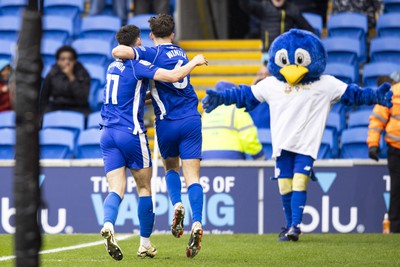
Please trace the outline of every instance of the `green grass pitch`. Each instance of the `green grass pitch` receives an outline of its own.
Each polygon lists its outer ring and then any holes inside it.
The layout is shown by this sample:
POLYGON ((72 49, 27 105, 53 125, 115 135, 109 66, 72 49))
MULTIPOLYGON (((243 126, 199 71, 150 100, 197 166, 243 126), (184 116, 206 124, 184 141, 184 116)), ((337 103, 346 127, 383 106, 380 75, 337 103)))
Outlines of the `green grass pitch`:
MULTIPOLYGON (((243 267, 250 266, 342 266, 400 266, 400 234, 387 235, 377 234, 304 234, 298 242, 276 242, 277 234, 255 235, 236 234, 232 235, 204 235, 202 242, 202 248, 199 254, 193 259, 187 258, 185 254, 186 244, 189 237, 186 233, 182 238, 176 239, 169 235, 153 235, 151 239, 158 249, 158 255, 152 259, 140 259, 135 256, 139 245, 139 236, 132 236, 119 242, 125 258, 119 262, 113 260, 106 252, 103 244, 77 249, 41 255, 41 266, 56 267, 64 267, 143 266, 176 266, 239 266, 243 267)), ((74 234, 70 235, 44 235, 42 250, 46 250, 83 244, 102 240, 101 235, 85 234, 74 234)), ((13 255, 13 235, 0 235, 0 266, 14 266, 14 260, 3 261, 1 257, 13 255)))

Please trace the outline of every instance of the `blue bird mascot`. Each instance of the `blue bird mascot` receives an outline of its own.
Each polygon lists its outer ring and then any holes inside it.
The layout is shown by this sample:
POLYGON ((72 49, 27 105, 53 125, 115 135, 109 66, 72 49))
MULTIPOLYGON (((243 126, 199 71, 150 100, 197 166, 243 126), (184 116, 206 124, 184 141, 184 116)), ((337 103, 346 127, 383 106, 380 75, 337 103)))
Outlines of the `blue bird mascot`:
POLYGON ((334 103, 339 102, 345 105, 368 105, 379 104, 387 107, 391 107, 392 92, 388 83, 384 83, 377 89, 359 87, 355 84, 347 84, 329 75, 322 75, 326 66, 327 55, 323 45, 319 38, 308 31, 293 29, 276 38, 270 47, 268 68, 271 75, 253 86, 240 85, 239 88, 233 88, 222 92, 207 90, 207 95, 203 100, 203 107, 206 112, 210 112, 218 106, 236 104, 238 108, 245 107, 248 112, 262 102, 266 102, 270 105, 271 132, 273 152, 272 158, 276 160, 275 169, 275 177, 277 178, 286 221, 286 226, 279 235, 279 241, 297 241, 301 233, 300 227, 307 196, 307 187, 312 171, 313 164, 318 153, 330 108, 334 103))

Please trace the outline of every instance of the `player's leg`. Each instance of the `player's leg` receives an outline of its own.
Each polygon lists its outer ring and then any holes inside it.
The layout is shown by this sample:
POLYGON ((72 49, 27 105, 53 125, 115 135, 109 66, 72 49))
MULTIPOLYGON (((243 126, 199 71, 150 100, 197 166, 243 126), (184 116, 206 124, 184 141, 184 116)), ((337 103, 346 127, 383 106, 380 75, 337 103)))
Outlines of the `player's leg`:
POLYGON ((142 169, 135 170, 131 169, 132 174, 135 179, 137 187, 137 191, 139 196, 138 207, 138 215, 140 226, 140 245, 138 250, 137 255, 142 258, 149 257, 153 258, 157 254, 157 250, 155 246, 150 242, 150 237, 153 229, 154 223, 155 215, 153 211, 153 206, 151 192, 151 182, 152 168, 150 167, 142 169))
POLYGON ((278 179, 279 192, 280 192, 283 208, 286 221, 286 226, 282 227, 282 231, 280 233, 278 237, 278 241, 289 241, 286 235, 288 231, 292 224, 292 207, 291 209, 292 193, 293 195, 292 189, 294 161, 294 157, 293 153, 283 150, 279 156, 276 161, 276 167, 275 171, 278 179))
POLYGON ((201 223, 202 221, 203 197, 203 189, 200 183, 200 165, 202 141, 201 126, 201 118, 197 116, 193 116, 181 121, 181 137, 179 147, 180 156, 182 160, 182 169, 188 191, 188 195, 192 213, 192 223, 191 234, 187 248, 187 257, 193 257, 197 255, 201 248, 201 242, 203 231, 201 223))
POLYGON ((297 241, 301 233, 300 226, 302 219, 307 197, 307 188, 314 160, 309 156, 298 154, 296 154, 295 159, 293 183, 293 192, 291 205, 292 211, 292 224, 287 234, 288 238, 294 241, 297 241))
POLYGON ((107 251, 112 258, 116 260, 122 260, 123 255, 119 246, 118 245, 114 235, 114 226, 118 213, 119 206, 123 198, 126 184, 125 161, 116 144, 114 141, 114 137, 115 133, 112 129, 104 128, 102 135, 100 144, 102 151, 104 162, 104 166, 109 187, 109 194, 105 199, 103 205, 104 214, 103 227, 101 230, 101 234, 105 241, 105 246, 107 251))
POLYGON ((179 171, 179 148, 178 144, 180 127, 179 121, 159 120, 161 121, 156 121, 156 130, 158 143, 166 174, 166 183, 169 197, 174 208, 174 217, 171 226, 171 232, 173 236, 179 238, 184 233, 184 226, 183 224, 185 212, 184 207, 182 204, 181 195, 181 190, 182 186, 179 171))
POLYGON ((185 212, 184 207, 182 203, 181 196, 181 190, 182 186, 179 171, 179 157, 171 157, 163 160, 164 168, 165 166, 166 175, 165 180, 166 178, 167 189, 171 202, 174 207, 174 217, 171 226, 171 232, 175 238, 180 238, 184 231, 184 224, 183 226, 185 212))

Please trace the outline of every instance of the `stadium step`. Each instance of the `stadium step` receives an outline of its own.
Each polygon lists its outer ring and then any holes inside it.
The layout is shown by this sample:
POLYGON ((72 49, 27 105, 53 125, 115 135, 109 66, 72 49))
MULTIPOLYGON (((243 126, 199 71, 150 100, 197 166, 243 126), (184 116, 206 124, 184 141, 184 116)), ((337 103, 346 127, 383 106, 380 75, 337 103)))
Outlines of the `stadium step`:
POLYGON ((260 67, 259 65, 213 65, 211 64, 208 66, 203 67, 203 66, 195 68, 191 73, 193 76, 202 74, 203 75, 241 75, 246 74, 253 75, 257 72, 260 67))
POLYGON ((203 90, 207 88, 215 88, 215 86, 217 82, 222 80, 227 81, 229 81, 236 84, 242 84, 251 85, 255 78, 255 75, 237 76, 233 76, 225 75, 223 76, 219 75, 217 76, 191 76, 190 80, 192 85, 194 86, 196 90, 203 90))
POLYGON ((261 40, 186 40, 184 41, 180 41, 179 44, 183 49, 187 51, 192 50, 190 51, 197 50, 203 50, 201 51, 208 50, 247 50, 260 51, 261 47, 261 40))
POLYGON ((255 60, 260 61, 261 57, 261 53, 258 49, 258 51, 214 51, 200 50, 195 52, 191 51, 186 53, 191 60, 195 55, 199 54, 203 54, 209 61, 212 60, 216 60, 220 61, 227 60, 243 60, 241 61, 255 60))

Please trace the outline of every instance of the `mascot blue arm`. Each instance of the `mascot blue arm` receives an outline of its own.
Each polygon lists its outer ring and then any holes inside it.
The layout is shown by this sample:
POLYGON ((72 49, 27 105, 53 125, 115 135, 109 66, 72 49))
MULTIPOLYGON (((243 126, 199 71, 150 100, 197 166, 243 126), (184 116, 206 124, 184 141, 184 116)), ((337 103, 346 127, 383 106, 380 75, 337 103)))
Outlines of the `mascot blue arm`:
POLYGON ((216 91, 212 90, 206 90, 207 95, 202 101, 203 107, 208 114, 210 112, 220 105, 224 104, 225 105, 230 105, 235 104, 239 109, 244 107, 246 111, 251 111, 260 103, 255 97, 251 90, 250 86, 243 85, 239 85, 239 89, 234 87, 221 92, 216 91))
POLYGON ((348 106, 353 105, 366 105, 379 104, 390 108, 393 104, 392 105, 391 99, 394 92, 390 91, 391 85, 388 83, 383 83, 380 87, 376 89, 368 88, 361 88, 354 84, 349 84, 345 92, 341 98, 341 103, 348 106))

